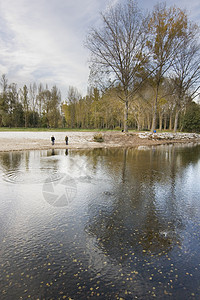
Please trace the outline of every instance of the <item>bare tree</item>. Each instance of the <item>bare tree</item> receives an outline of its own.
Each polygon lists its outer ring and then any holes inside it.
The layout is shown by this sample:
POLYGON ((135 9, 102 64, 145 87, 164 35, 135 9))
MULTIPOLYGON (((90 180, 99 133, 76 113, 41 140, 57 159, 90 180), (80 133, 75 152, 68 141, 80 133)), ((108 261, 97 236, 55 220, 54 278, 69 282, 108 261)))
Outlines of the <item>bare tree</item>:
POLYGON ((134 93, 134 88, 140 80, 138 76, 147 60, 146 43, 147 21, 141 13, 136 4, 133 0, 129 0, 123 5, 116 5, 104 13, 101 13, 102 21, 102 27, 99 29, 92 29, 86 40, 86 46, 91 52, 91 72, 92 76, 99 75, 111 85, 116 84, 121 87, 121 89, 118 95, 120 99, 124 102, 125 107, 124 114, 124 131, 128 132, 128 114, 129 102, 134 93))

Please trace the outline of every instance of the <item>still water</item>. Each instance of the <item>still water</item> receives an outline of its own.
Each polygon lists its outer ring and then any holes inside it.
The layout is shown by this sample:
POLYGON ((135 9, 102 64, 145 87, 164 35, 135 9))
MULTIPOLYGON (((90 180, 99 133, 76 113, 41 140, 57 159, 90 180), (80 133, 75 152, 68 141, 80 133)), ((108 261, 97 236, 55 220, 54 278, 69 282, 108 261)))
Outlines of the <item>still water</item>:
POLYGON ((131 149, 58 150, 0 153, 0 300, 31 299, 155 299, 200 299, 200 146, 189 144, 185 146, 177 145, 131 149))

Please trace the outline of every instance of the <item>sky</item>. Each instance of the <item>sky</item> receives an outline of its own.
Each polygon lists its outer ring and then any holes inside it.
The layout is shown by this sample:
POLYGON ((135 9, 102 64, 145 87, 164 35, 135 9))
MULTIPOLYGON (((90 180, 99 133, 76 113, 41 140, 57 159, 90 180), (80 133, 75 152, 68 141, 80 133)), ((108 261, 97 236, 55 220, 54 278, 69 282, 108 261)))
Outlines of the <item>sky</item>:
MULTIPOLYGON (((84 97, 87 91, 89 71, 89 52, 84 46, 84 42, 91 27, 99 27, 100 12, 104 11, 118 3, 123 3, 124 0, 17 0, 0 0, 0 76, 5 73, 9 83, 17 83, 18 87, 22 87, 25 83, 28 87, 32 83, 47 85, 51 88, 54 84, 61 90, 62 100, 66 99, 69 86, 75 86, 84 97)), ((199 0, 180 0, 174 1, 168 0, 164 2, 169 6, 174 4, 183 9, 187 9, 190 19, 200 25, 200 5, 199 0)), ((150 0, 140 0, 137 5, 144 10, 151 10, 156 3, 164 1, 150 0)))

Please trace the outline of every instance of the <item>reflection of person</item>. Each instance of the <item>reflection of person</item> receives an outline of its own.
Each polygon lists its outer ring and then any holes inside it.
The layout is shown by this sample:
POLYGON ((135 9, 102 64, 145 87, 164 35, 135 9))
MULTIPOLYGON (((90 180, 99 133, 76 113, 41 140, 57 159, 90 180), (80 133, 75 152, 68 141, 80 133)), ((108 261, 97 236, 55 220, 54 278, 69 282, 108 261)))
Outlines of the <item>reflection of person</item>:
POLYGON ((55 138, 53 135, 51 138, 52 146, 53 144, 54 146, 55 138))
POLYGON ((67 157, 68 153, 68 149, 66 149, 65 154, 67 157))
POLYGON ((67 146, 68 144, 68 136, 65 136, 65 140, 67 146))

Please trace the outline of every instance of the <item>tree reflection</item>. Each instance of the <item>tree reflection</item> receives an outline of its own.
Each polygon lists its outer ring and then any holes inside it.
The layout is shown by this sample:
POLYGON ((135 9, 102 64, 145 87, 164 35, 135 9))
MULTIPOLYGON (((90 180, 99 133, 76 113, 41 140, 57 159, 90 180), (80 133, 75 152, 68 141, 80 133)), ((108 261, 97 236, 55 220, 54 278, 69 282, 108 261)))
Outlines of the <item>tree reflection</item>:
MULTIPOLYGON (((177 176, 184 172, 185 167, 190 163, 190 154, 187 161, 184 152, 175 146, 172 146, 165 149, 164 147, 153 148, 147 151, 138 151, 137 149, 115 150, 111 150, 104 152, 104 164, 102 166, 111 175, 112 183, 111 192, 103 196, 108 198, 108 203, 113 203, 105 207, 105 205, 96 207, 93 205, 89 206, 89 212, 90 218, 85 229, 88 234, 96 238, 98 246, 108 255, 120 262, 129 259, 133 252, 136 255, 164 255, 173 249, 174 246, 181 245, 180 231, 184 229, 184 224, 183 217, 177 204, 179 195, 175 184, 177 176)), ((200 157, 200 152, 194 151, 193 161, 197 161, 200 157)), ((106 199, 101 202, 105 203, 106 199)))
POLYGON ((22 156, 20 152, 2 152, 4 153, 0 153, 0 163, 4 170, 6 171, 11 170, 15 170, 19 168, 21 162, 22 156))

